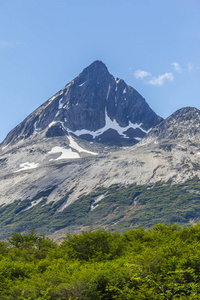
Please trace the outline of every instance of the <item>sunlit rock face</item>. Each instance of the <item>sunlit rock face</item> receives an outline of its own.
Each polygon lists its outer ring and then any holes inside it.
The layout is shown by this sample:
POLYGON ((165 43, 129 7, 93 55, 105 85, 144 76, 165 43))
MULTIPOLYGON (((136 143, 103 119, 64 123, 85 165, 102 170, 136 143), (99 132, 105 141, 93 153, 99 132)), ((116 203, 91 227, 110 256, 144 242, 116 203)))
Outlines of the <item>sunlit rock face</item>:
POLYGON ((152 139, 155 141, 160 142, 164 142, 164 141, 168 142, 179 139, 187 141, 199 142, 200 140, 200 112, 197 108, 191 107, 185 107, 180 109, 175 112, 162 122, 153 129, 146 139, 150 140, 152 139))

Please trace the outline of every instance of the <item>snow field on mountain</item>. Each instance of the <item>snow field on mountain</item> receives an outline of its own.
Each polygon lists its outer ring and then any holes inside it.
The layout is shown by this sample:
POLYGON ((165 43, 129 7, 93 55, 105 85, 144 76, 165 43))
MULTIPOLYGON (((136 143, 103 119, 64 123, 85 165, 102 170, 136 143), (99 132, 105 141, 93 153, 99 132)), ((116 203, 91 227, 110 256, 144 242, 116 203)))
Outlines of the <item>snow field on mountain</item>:
MULTIPOLYGON (((151 128, 148 130, 147 131, 142 128, 142 123, 138 124, 139 123, 132 124, 134 123, 129 122, 129 125, 125 127, 120 127, 120 125, 115 121, 117 120, 111 120, 106 111, 105 114, 105 126, 102 128, 96 131, 92 131, 84 129, 74 131, 73 133, 78 136, 86 134, 88 134, 92 135, 93 138, 95 138, 100 135, 107 131, 108 129, 112 129, 117 131, 119 135, 121 135, 126 138, 128 137, 124 134, 124 132, 130 128, 137 129, 137 128, 146 133, 148 133, 151 129, 151 128)), ((142 139, 138 137, 134 137, 135 139, 140 140, 142 139)))
POLYGON ((69 159, 76 159, 80 158, 80 157, 79 153, 84 152, 82 153, 87 153, 93 155, 98 155, 98 153, 96 153, 86 150, 79 146, 71 136, 68 137, 69 141, 69 146, 71 147, 67 149, 62 147, 58 146, 53 147, 48 153, 49 154, 61 153, 61 154, 58 158, 54 159, 49 159, 52 160, 69 159), (78 152, 76 152, 72 151, 74 150, 78 152))
POLYGON ((26 162, 21 164, 20 165, 20 169, 14 172, 18 172, 31 169, 37 168, 39 164, 37 163, 31 162, 33 163, 26 162))
POLYGON ((96 153, 86 150, 79 146, 71 136, 68 137, 68 138, 70 142, 69 146, 75 150, 79 151, 77 152, 82 152, 94 155, 98 155, 98 153, 96 153))
POLYGON ((54 159, 49 159, 52 160, 69 159, 75 159, 80 158, 80 156, 77 152, 73 152, 71 148, 67 149, 57 146, 55 147, 54 147, 47 153, 50 154, 61 153, 61 154, 58 158, 54 159))

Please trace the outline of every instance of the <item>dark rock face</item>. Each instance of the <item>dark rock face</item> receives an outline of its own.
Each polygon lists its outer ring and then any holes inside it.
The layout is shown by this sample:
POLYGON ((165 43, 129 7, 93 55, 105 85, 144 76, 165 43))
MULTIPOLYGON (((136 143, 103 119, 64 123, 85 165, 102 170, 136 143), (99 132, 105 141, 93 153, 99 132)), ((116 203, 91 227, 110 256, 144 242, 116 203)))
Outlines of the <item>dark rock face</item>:
POLYGON ((45 136, 48 138, 49 137, 61 136, 65 136, 66 135, 66 131, 63 128, 62 124, 58 123, 59 124, 55 123, 57 124, 53 125, 50 127, 49 128, 46 132, 45 136))
POLYGON ((132 145, 138 142, 148 131, 159 123, 162 119, 154 113, 141 95, 133 88, 129 86, 122 80, 118 78, 114 78, 108 71, 106 66, 100 61, 95 61, 89 67, 85 68, 81 74, 68 84, 60 91, 47 101, 31 114, 21 123, 10 132, 4 141, 2 145, 13 144, 32 135, 45 133, 44 137, 61 136, 71 133, 89 141, 94 141, 114 145, 132 145))

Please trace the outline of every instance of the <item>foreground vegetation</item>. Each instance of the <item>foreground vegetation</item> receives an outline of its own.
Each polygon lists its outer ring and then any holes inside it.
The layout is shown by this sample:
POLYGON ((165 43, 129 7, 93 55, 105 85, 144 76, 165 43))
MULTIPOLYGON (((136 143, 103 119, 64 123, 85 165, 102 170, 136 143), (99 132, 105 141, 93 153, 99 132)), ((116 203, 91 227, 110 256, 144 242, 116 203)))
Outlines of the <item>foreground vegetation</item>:
POLYGON ((122 235, 101 230, 84 232, 79 235, 67 235, 60 245, 48 238, 36 235, 33 231, 29 234, 14 233, 9 239, 0 242, 0 300, 30 300, 34 299, 41 300, 68 300, 133 299, 199 299, 200 291, 200 224, 188 228, 175 225, 168 225, 160 224, 147 231, 142 228, 128 231, 122 235))
POLYGON ((58 209, 67 201, 69 193, 64 197, 56 202, 47 202, 47 198, 55 187, 39 193, 31 200, 16 201, 8 205, 0 206, 0 240, 9 236, 14 232, 30 232, 33 228, 37 234, 50 234, 59 230, 66 229, 65 232, 76 233, 91 227, 97 230, 99 227, 113 231, 124 232, 131 228, 145 227, 145 229, 150 228, 154 225, 160 223, 178 223, 181 225, 189 225, 199 222, 200 218, 200 179, 196 177, 183 183, 177 184, 158 182, 153 185, 138 185, 134 184, 125 186, 113 185, 107 188, 101 187, 89 194, 81 197, 61 211, 58 209), (95 200, 99 197, 103 197, 101 201, 95 204, 95 200), (33 203, 39 201, 37 205, 33 203), (96 209, 91 209, 92 205, 96 209))

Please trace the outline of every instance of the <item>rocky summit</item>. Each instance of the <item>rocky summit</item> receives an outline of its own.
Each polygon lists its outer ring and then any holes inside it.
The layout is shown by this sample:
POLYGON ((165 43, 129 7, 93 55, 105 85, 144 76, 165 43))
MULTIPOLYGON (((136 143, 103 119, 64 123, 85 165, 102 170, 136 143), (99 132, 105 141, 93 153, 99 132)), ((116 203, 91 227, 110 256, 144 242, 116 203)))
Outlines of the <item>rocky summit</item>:
POLYGON ((169 142, 175 140, 183 140, 194 141, 199 142, 200 140, 200 112, 197 108, 191 107, 185 107, 178 110, 170 116, 164 121, 159 124, 159 125, 152 129, 151 133, 148 135, 147 139, 150 140, 151 138, 155 141, 160 142, 165 142, 163 141, 169 142))
POLYGON ((71 134, 91 142, 98 142, 109 145, 116 145, 121 146, 134 144, 141 140, 153 127, 159 123, 162 119, 154 113, 145 100, 135 89, 127 85, 122 79, 116 78, 109 73, 107 67, 100 61, 94 61, 91 65, 84 69, 80 75, 78 76, 26 118, 26 119, 11 131, 3 142, 2 147, 11 144, 15 144, 20 141, 35 135, 46 138, 62 136, 67 136, 71 134))

